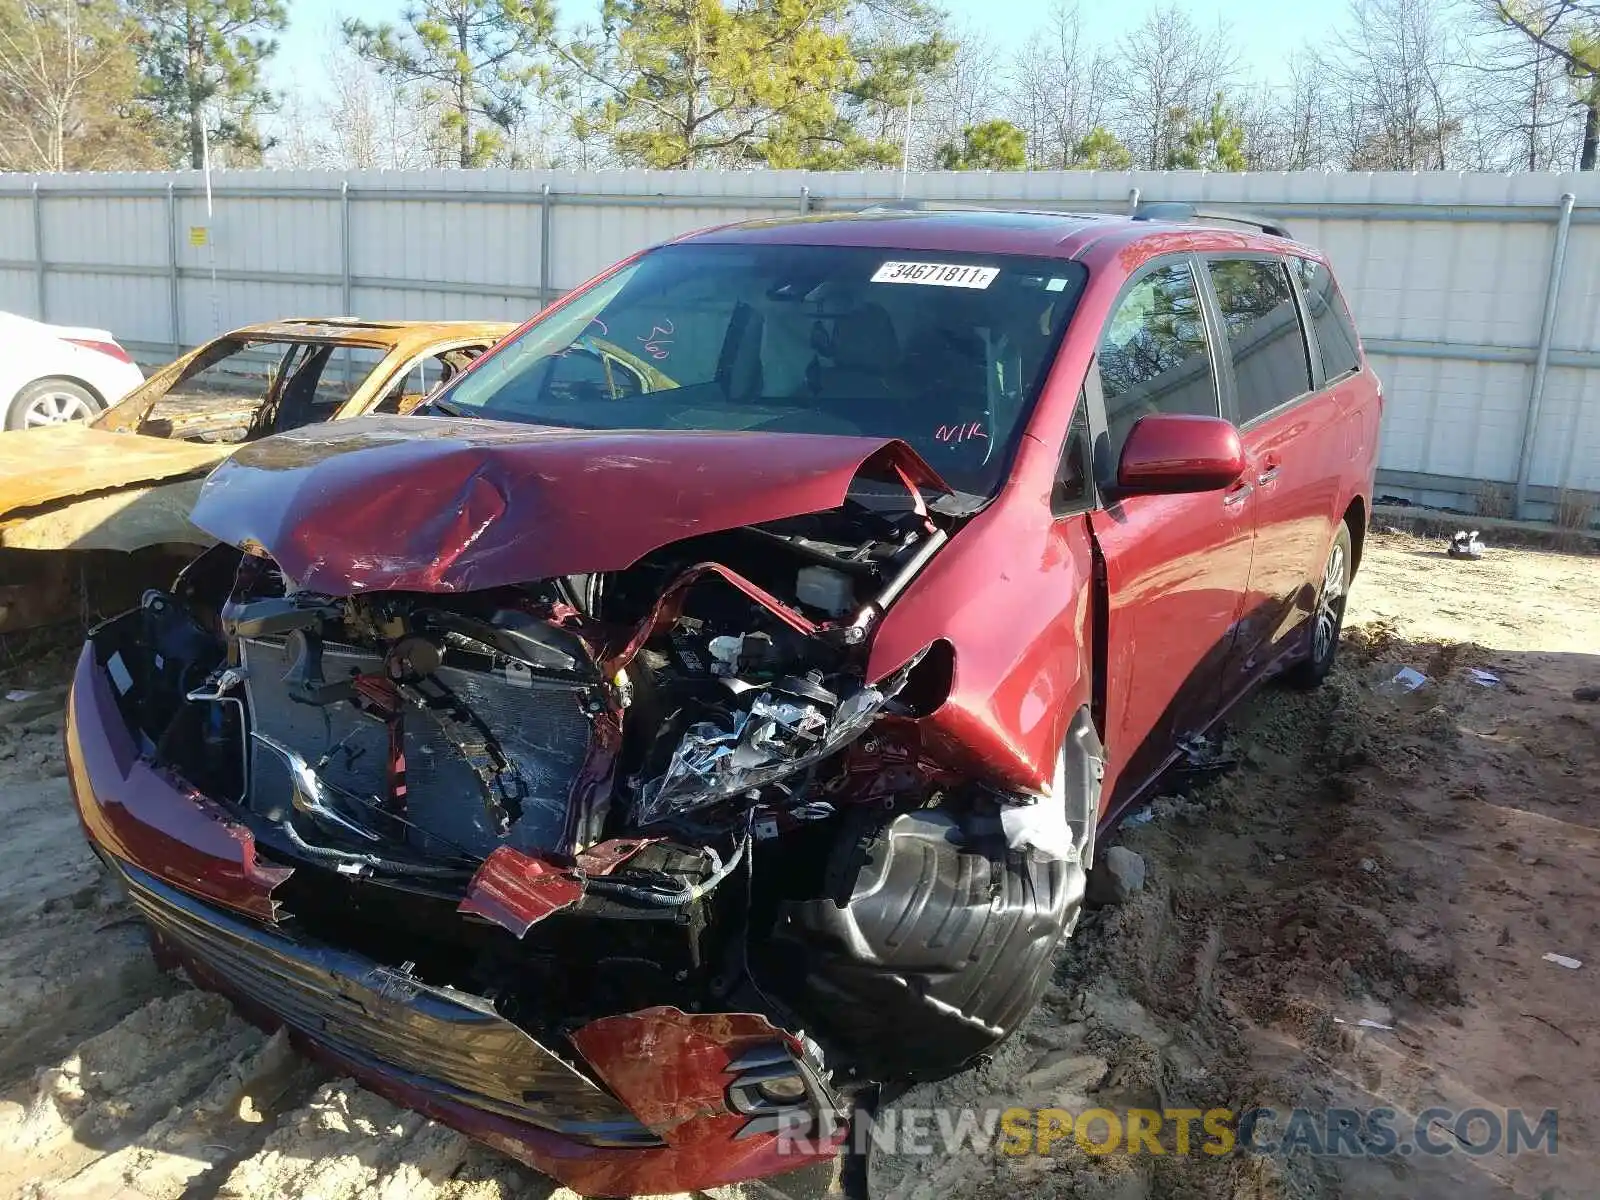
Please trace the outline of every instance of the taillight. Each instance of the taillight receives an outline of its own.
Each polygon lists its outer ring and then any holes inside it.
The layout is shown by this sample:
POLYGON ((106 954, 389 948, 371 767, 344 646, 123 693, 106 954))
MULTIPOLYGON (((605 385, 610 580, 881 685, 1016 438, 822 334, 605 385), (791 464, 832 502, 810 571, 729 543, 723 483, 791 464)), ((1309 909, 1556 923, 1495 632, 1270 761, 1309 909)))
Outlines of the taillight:
POLYGON ((114 342, 86 339, 68 338, 64 340, 77 346, 104 354, 124 363, 132 364, 133 360, 126 350, 118 344, 114 342))

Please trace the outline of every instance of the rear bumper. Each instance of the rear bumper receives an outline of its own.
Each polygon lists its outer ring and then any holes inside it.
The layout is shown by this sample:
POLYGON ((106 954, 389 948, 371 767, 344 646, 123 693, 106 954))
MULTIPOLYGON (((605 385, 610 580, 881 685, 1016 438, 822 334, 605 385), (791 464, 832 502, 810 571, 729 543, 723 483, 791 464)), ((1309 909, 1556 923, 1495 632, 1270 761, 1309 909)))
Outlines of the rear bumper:
POLYGON ((784 1140, 729 1103, 742 1072, 795 1049, 793 1039, 754 1013, 689 1014, 663 1007, 592 1021, 570 1035, 577 1053, 558 1054, 503 1017, 485 999, 422 983, 365 957, 299 937, 276 925, 281 912, 271 893, 290 870, 258 859, 252 834, 221 806, 142 759, 92 647, 84 647, 69 700, 65 750, 74 799, 88 839, 118 872, 165 956, 182 964, 199 984, 229 996, 247 1017, 268 1028, 286 1027, 299 1048, 401 1105, 423 1112, 587 1195, 613 1196, 698 1190, 810 1166, 833 1157, 832 1149, 784 1140))

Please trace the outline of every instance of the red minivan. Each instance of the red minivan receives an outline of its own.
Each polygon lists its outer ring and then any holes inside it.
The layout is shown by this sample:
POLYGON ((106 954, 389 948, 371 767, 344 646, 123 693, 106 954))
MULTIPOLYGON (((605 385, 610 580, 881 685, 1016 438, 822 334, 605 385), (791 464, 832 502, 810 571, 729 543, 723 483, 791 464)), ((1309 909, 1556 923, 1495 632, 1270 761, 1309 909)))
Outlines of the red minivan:
POLYGON ((367 1085, 498 1147, 588 1195, 687 1192, 827 1160, 872 1087, 961 1071, 1014 1031, 1047 984, 1055 950, 1076 924, 1101 831, 1254 684, 1281 672, 1313 685, 1329 672, 1370 509, 1382 396, 1324 257, 1267 224, 1205 222, 1169 208, 1131 218, 1013 211, 888 211, 748 223, 703 232, 631 257, 535 317, 410 415, 310 426, 247 445, 209 477, 191 520, 218 540, 172 587, 93 631, 75 674, 66 736, 70 778, 87 835, 149 921, 159 953, 367 1085))

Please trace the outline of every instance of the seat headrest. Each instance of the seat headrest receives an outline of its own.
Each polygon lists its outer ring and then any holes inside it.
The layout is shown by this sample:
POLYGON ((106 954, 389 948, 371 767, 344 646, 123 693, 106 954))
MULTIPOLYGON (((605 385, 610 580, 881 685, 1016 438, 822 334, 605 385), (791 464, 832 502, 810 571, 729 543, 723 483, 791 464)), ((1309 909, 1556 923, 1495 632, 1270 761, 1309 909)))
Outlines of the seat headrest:
POLYGON ((900 356, 899 344, 893 323, 885 309, 875 304, 867 304, 836 320, 829 354, 836 367, 856 370, 884 368, 898 364, 900 356))

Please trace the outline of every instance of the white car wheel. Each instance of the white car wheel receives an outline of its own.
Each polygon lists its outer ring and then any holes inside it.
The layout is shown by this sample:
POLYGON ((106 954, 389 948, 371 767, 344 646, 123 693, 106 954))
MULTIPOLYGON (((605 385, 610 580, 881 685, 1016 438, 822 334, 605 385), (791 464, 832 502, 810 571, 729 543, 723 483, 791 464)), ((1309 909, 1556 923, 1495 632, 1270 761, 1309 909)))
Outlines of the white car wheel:
POLYGON ((27 385, 18 394, 7 417, 6 426, 11 429, 27 429, 90 419, 100 412, 103 406, 92 393, 80 385, 61 379, 45 379, 27 385))

